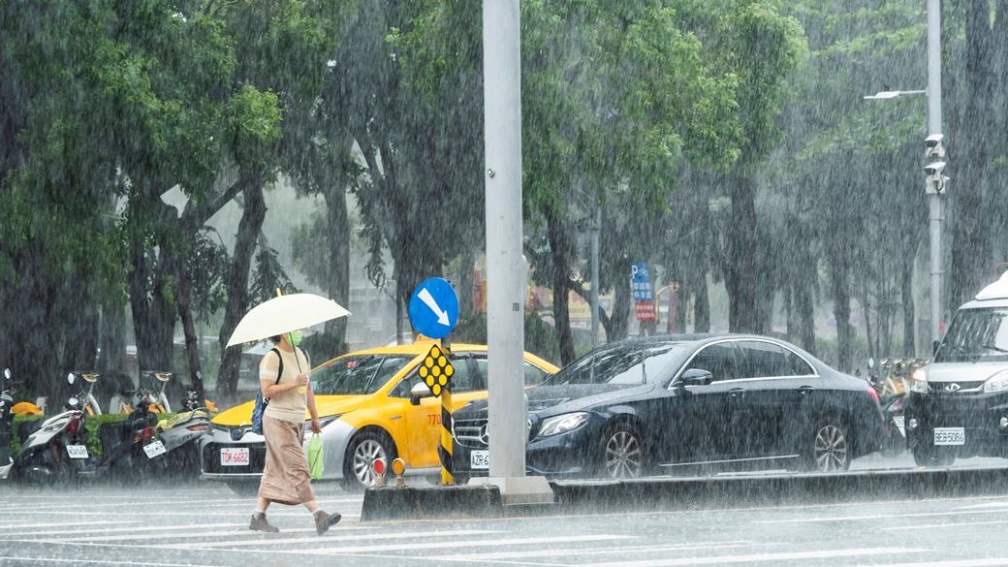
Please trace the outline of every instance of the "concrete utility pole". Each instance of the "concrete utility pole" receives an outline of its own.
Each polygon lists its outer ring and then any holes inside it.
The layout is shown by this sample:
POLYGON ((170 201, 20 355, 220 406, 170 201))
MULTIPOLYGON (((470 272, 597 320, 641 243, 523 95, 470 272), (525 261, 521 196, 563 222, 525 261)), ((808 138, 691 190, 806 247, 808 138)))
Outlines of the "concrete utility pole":
POLYGON ((483 0, 484 93, 485 103, 485 199, 487 278, 487 306, 490 476, 485 482, 499 486, 504 504, 553 503, 552 489, 543 477, 525 477, 525 451, 527 439, 527 412, 524 395, 524 310, 527 288, 527 264, 523 255, 520 48, 520 21, 519 0, 483 0))
MULTIPOLYGON (((940 158, 945 156, 942 146, 942 135, 940 37, 941 33, 940 14, 940 0, 927 0, 927 65, 928 85, 927 89, 928 119, 928 135, 926 145, 929 157, 940 158)), ((926 169, 926 191, 929 201, 930 260, 931 267, 930 282, 931 334, 932 341, 940 340, 940 326, 942 314, 941 304, 942 268, 941 239, 941 224, 943 220, 943 206, 941 197, 945 190, 945 180, 940 167, 936 173, 931 173, 934 169, 926 169)), ((943 166, 945 162, 936 162, 943 166)))

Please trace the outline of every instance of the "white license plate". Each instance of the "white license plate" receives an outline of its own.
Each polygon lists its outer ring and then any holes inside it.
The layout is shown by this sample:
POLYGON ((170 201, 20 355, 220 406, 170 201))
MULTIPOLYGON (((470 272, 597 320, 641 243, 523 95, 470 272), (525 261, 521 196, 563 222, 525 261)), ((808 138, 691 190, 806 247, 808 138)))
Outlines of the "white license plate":
POLYGON ((249 450, 246 446, 245 448, 222 448, 220 455, 220 462, 222 466, 249 466, 249 450))
POLYGON ((941 427, 934 429, 934 445, 938 446, 943 445, 947 446, 964 445, 966 441, 964 428, 960 427, 941 427))
POLYGON ((892 419, 898 430, 901 436, 905 438, 906 437, 905 426, 905 416, 894 416, 892 419))
POLYGON ((470 467, 474 470, 488 470, 490 466, 489 462, 490 458, 488 450, 475 450, 470 453, 470 467))
POLYGON ((87 449, 85 445, 67 445, 66 448, 67 448, 68 456, 73 459, 87 459, 89 456, 87 449))
POLYGON ((164 445, 160 440, 157 440, 143 447, 143 448, 148 458, 150 459, 166 453, 166 449, 164 445))

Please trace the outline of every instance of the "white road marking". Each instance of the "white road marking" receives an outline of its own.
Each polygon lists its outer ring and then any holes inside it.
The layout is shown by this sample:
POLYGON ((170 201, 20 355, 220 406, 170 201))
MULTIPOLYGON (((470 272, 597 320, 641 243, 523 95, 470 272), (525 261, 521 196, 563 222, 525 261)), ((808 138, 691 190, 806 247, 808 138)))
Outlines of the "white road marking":
POLYGON ((448 555, 431 556, 425 559, 441 561, 488 561, 544 557, 585 556, 646 552, 650 553, 661 552, 677 552, 703 550, 726 549, 745 547, 778 546, 783 544, 775 543, 757 544, 746 541, 732 541, 730 542, 698 542, 690 544, 629 546, 623 547, 607 547, 602 549, 590 548, 557 548, 478 554, 448 555))
POLYGON ((857 548, 853 549, 821 550, 803 552, 789 552, 762 554, 728 555, 680 558, 670 559, 651 559, 635 561, 628 561, 597 563, 581 563, 585 567, 669 567, 691 565, 720 565, 742 563, 791 561, 819 559, 833 559, 845 557, 893 555, 927 552, 926 549, 903 548, 857 548))
MULTIPOLYGON (((350 547, 342 545, 335 547, 309 550, 301 549, 285 549, 280 552, 294 554, 321 555, 357 554, 364 553, 377 553, 393 551, 414 551, 435 549, 454 548, 470 549, 513 545, 532 546, 562 543, 595 542, 636 539, 636 536, 593 534, 595 535, 527 538, 507 538, 488 540, 450 541, 429 541, 411 544, 378 545, 368 546, 350 547)), ((431 539, 431 535, 427 534, 427 540, 431 539)))

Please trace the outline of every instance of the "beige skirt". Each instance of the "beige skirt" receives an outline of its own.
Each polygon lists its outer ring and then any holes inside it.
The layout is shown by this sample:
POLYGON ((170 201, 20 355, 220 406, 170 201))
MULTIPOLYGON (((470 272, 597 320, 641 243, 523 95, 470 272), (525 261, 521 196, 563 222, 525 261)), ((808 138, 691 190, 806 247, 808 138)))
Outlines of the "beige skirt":
POLYGON ((301 504, 315 499, 315 495, 310 483, 310 475, 305 452, 302 445, 304 423, 296 424, 263 415, 263 428, 266 445, 265 465, 258 492, 258 496, 269 501, 289 505, 301 504))

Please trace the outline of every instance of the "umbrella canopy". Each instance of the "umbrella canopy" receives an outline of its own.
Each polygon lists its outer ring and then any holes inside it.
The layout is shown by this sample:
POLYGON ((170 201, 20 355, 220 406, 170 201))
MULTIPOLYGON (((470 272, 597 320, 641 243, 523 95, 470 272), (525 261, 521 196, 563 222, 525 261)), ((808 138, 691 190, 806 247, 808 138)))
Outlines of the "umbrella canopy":
POLYGON ((273 298, 255 307, 246 314, 237 325, 227 344, 228 347, 245 342, 258 341, 292 331, 305 328, 341 317, 351 315, 349 311, 335 302, 319 295, 304 293, 297 293, 273 298))

